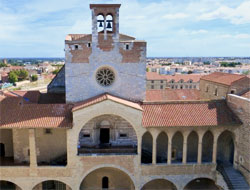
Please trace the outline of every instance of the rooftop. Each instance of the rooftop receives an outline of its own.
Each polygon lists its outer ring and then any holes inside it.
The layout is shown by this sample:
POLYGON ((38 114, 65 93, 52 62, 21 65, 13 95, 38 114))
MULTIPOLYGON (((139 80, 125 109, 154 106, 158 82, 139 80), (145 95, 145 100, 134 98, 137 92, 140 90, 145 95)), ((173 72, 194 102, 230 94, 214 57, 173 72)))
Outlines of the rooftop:
POLYGON ((219 83, 219 84, 230 85, 234 82, 242 79, 248 77, 244 75, 234 74, 232 74, 219 72, 215 72, 213 73, 212 73, 208 75, 203 76, 201 79, 208 81, 219 83))

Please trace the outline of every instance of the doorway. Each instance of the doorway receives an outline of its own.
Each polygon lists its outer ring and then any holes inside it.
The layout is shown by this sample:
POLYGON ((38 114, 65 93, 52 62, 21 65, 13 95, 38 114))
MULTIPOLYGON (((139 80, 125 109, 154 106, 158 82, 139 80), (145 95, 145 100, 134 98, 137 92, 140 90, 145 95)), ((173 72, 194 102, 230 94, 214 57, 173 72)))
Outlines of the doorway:
POLYGON ((0 157, 4 157, 5 155, 5 145, 2 143, 0 143, 0 157))
POLYGON ((108 128, 101 128, 100 131, 100 144, 105 144, 109 143, 110 137, 110 129, 108 128))

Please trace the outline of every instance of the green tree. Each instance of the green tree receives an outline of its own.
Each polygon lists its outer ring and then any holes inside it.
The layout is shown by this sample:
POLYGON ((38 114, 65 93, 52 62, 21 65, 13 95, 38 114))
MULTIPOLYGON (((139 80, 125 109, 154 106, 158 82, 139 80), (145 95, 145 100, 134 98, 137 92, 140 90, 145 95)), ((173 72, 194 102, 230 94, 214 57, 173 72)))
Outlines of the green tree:
POLYGON ((19 80, 25 80, 28 76, 28 71, 27 71, 23 69, 19 71, 17 75, 18 75, 19 80))
POLYGON ((52 73, 56 75, 59 71, 61 69, 57 69, 52 72, 52 73))
POLYGON ((38 76, 36 75, 32 75, 31 80, 33 81, 37 81, 38 80, 38 76))
POLYGON ((18 81, 18 77, 14 71, 11 71, 8 76, 9 80, 9 82, 14 83, 18 81))
POLYGON ((0 63, 0 68, 5 67, 7 67, 7 65, 3 63, 0 63))
POLYGON ((187 74, 192 74, 193 73, 190 69, 187 74))
POLYGON ((146 68, 146 72, 149 72, 149 68, 146 68))
POLYGON ((241 74, 248 75, 250 74, 250 70, 246 71, 245 71, 241 74))

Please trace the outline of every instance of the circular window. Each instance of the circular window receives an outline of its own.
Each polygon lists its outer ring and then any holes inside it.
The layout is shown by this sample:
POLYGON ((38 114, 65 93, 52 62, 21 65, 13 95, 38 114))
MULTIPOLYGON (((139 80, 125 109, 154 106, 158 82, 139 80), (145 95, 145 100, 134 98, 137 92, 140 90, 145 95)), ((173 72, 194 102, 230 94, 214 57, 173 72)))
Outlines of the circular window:
POLYGON ((98 70, 96 74, 96 79, 98 83, 102 86, 109 86, 114 82, 115 76, 114 72, 108 68, 102 68, 98 70))

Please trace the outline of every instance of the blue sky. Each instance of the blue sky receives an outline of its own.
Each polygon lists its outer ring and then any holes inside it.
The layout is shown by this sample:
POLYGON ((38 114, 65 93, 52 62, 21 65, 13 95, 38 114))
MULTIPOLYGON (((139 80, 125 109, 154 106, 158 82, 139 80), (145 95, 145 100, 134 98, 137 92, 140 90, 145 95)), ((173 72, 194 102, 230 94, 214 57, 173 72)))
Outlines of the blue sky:
POLYGON ((33 0, 0 0, 0 57, 64 57, 64 40, 66 35, 70 33, 91 33, 91 14, 89 8, 89 3, 121 3, 120 16, 120 32, 126 34, 134 36, 138 39, 147 41, 147 56, 163 56, 167 57, 180 56, 250 56, 250 0, 104 0, 33 0))

